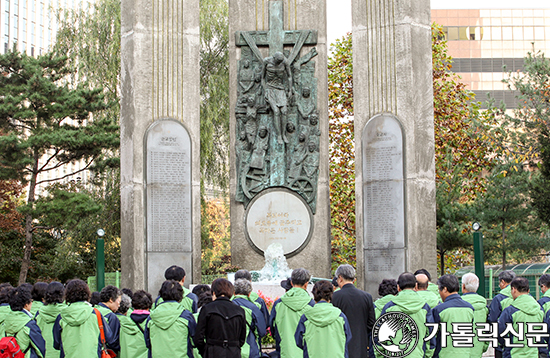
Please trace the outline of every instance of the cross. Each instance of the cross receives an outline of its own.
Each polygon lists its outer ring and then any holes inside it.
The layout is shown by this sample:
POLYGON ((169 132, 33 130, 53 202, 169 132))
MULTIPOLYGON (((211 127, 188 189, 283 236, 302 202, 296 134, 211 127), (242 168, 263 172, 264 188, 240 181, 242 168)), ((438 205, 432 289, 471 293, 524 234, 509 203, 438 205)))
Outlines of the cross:
POLYGON ((313 45, 317 44, 317 30, 305 30, 285 31, 283 27, 284 18, 283 9, 283 1, 279 0, 271 0, 269 3, 269 31, 236 31, 236 46, 249 46, 254 54, 261 63, 264 59, 257 46, 269 46, 269 56, 273 56, 275 52, 283 52, 284 45, 295 45, 288 59, 291 64, 296 58, 304 44, 313 45))

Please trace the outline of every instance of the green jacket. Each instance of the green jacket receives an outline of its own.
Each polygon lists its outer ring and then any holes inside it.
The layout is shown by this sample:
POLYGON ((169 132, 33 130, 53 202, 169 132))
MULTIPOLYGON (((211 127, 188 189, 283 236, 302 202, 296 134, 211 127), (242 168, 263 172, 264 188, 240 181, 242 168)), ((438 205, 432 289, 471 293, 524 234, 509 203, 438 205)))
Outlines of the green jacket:
POLYGON ((439 294, 440 293, 434 294, 432 291, 428 290, 423 290, 421 291, 416 291, 419 295, 424 301, 424 302, 428 304, 432 309, 440 303, 441 303, 441 298, 439 294))
POLYGON ((35 317, 37 312, 44 306, 44 303, 40 301, 33 301, 30 311, 33 317, 35 317))
POLYGON ((528 346, 528 341, 526 337, 522 340, 508 332, 504 337, 501 337, 505 330, 508 323, 512 323, 514 330, 518 333, 518 323, 524 325, 524 332, 527 332, 526 323, 539 323, 543 322, 544 316, 544 311, 533 297, 528 294, 523 294, 514 299, 512 304, 503 310, 498 321, 498 325, 499 343, 503 351, 503 357, 513 357, 511 358, 527 357, 538 358, 539 354, 538 348, 528 346), (512 347, 506 343, 505 338, 509 338, 511 344, 523 344, 524 346, 520 348, 512 347))
MULTIPOLYGON (((476 293, 466 293, 461 296, 465 301, 470 303, 474 309, 474 327, 476 327, 478 323, 486 323, 488 318, 488 313, 487 300, 482 296, 476 293)), ((488 341, 484 342, 480 342, 477 338, 474 337, 474 347, 471 353, 471 358, 477 357, 481 357, 484 352, 488 349, 489 343, 488 341)))
POLYGON ((18 344, 23 352, 25 352, 25 358, 44 358, 46 349, 45 344, 40 329, 32 318, 30 312, 22 311, 11 311, 6 317, 4 322, 5 332, 5 336, 12 336, 16 338, 18 344))
POLYGON ((383 297, 379 298, 374 302, 375 314, 375 319, 377 319, 380 317, 382 310, 386 304, 396 297, 397 296, 393 295, 390 294, 383 297))
MULTIPOLYGON (((184 286, 182 286, 183 290, 183 298, 181 302, 180 303, 183 307, 192 313, 196 313, 197 311, 198 297, 187 288, 184 286)), ((151 311, 152 312, 162 303, 164 302, 162 298, 159 295, 153 304, 151 311)))
POLYGON ((349 358, 347 347, 351 337, 351 331, 347 318, 340 309, 325 301, 321 301, 316 304, 303 315, 301 317, 295 333, 295 341, 297 346, 303 350, 303 357, 320 357, 343 358, 349 358))
MULTIPOLYGON (((406 289, 401 291, 389 302, 383 307, 382 314, 393 312, 401 312, 406 314, 412 318, 418 327, 418 342, 414 348, 414 341, 406 347, 404 353, 407 357, 414 358, 431 357, 433 354, 433 348, 429 344, 424 342, 424 338, 430 335, 425 323, 432 321, 431 310, 429 306, 424 300, 420 298, 418 292, 411 289, 406 289)), ((380 343, 375 341, 379 350, 385 350, 380 343)), ((383 357, 376 348, 375 350, 376 356, 383 357)), ((392 339, 393 342, 397 336, 392 339)), ((383 339, 386 337, 377 337, 383 339)))
POLYGON ((441 358, 459 358, 470 357, 473 348, 463 347, 454 347, 452 343, 452 338, 450 334, 453 330, 452 323, 473 323, 474 319, 474 309, 472 305, 464 300, 457 294, 453 294, 448 296, 444 302, 432 309, 432 313, 433 323, 438 324, 437 336, 432 339, 431 343, 435 348, 434 356, 441 358), (441 323, 446 323, 447 330, 446 347, 443 347, 441 343, 442 339, 441 327, 441 323))
POLYGON ((303 314, 312 308, 314 302, 307 291, 301 288, 293 287, 274 303, 269 320, 269 324, 272 333, 275 338, 277 349, 281 358, 296 358, 303 356, 303 351, 296 344, 295 335, 298 324, 303 314))
POLYGON ((152 312, 146 322, 145 333, 145 339, 146 345, 151 351, 152 357, 165 357, 176 358, 193 357, 192 337, 195 335, 196 323, 192 313, 179 303, 175 301, 166 301, 161 304, 152 312))
POLYGON ((60 352, 54 349, 53 327, 56 320, 61 311, 67 306, 63 304, 50 304, 48 305, 42 305, 37 313, 35 317, 37 324, 41 330, 44 339, 46 344, 46 353, 45 358, 59 358, 60 352))
POLYGON ((432 292, 432 293, 436 294, 437 297, 440 297, 439 292, 438 285, 431 282, 429 282, 428 285, 428 291, 432 292))
MULTIPOLYGON (((72 303, 62 310, 55 322, 53 327, 54 349, 63 350, 65 358, 85 358, 101 356, 100 333, 97 317, 93 309, 88 302, 81 301, 72 303)), ((103 316, 101 317, 107 344, 112 344, 113 340, 113 336, 103 316)))
POLYGON ((232 298, 232 302, 241 307, 245 311, 246 325, 247 323, 246 332, 246 339, 245 343, 241 348, 241 358, 258 358, 261 354, 261 349, 259 343, 261 344, 260 338, 266 335, 266 325, 263 314, 260 310, 261 305, 255 302, 251 302, 248 296, 242 295, 236 295, 232 298))
POLYGON ((147 358, 148 354, 148 350, 146 346, 144 336, 145 322, 137 323, 132 319, 130 315, 120 315, 118 316, 120 323, 120 345, 121 349, 118 357, 123 358, 147 358))
POLYGON ((3 304, 1 305, 0 306, 0 338, 3 337, 4 337, 4 321, 7 316, 11 311, 9 304, 3 304))

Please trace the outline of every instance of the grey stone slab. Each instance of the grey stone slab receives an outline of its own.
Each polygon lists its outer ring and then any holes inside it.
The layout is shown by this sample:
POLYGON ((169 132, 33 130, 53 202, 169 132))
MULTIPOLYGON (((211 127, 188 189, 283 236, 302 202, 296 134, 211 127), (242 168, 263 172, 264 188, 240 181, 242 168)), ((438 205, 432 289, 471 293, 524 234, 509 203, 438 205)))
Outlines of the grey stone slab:
POLYGON ((156 121, 150 126, 147 132, 147 175, 147 252, 165 252, 190 252, 192 248, 192 225, 193 217, 192 208, 191 167, 191 144, 188 132, 180 122, 168 119, 156 121))
POLYGON ((374 117, 368 121, 363 130, 362 138, 363 198, 363 220, 365 224, 363 240, 365 249, 374 249, 405 248, 404 181, 403 138, 401 125, 395 116, 388 114, 382 114, 374 117))
POLYGON ((397 279, 398 276, 406 270, 406 250, 403 248, 399 249, 367 250, 364 253, 365 270, 364 274, 365 280, 365 290, 370 293, 374 297, 378 297, 378 286, 383 279, 397 279))
POLYGON ((165 270, 173 264, 183 267, 186 273, 186 280, 184 285, 188 288, 192 280, 190 280, 189 272, 192 272, 191 261, 192 263, 192 253, 188 252, 149 252, 147 255, 147 282, 148 290, 154 298, 157 297, 160 287, 165 280, 164 275, 165 270))
POLYGON ((246 210, 245 219, 246 234, 253 246, 263 254, 272 243, 277 243, 281 244, 285 255, 290 256, 296 253, 306 245, 312 233, 313 223, 313 217, 308 206, 301 197, 288 190, 276 189, 272 189, 259 196, 254 199, 246 210))

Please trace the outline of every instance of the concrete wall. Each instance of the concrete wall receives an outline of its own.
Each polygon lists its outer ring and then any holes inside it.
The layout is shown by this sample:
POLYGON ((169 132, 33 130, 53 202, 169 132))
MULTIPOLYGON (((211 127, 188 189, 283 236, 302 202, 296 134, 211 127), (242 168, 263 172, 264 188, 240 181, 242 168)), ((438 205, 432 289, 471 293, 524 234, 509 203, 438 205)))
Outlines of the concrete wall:
POLYGON ((200 179, 199 56, 199 0, 172 1, 168 0, 122 0, 121 119, 121 226, 122 286, 137 289, 146 289, 153 293, 162 282, 150 288, 147 282, 146 223, 144 140, 146 130, 152 122, 162 118, 173 118, 182 122, 190 134, 192 146, 192 174, 191 181, 192 191, 193 251, 170 258, 168 254, 157 257, 158 269, 163 273, 165 268, 173 264, 183 266, 187 271, 188 282, 200 280, 200 179))
MULTIPOLYGON (((294 268, 303 267, 309 270, 315 276, 330 277, 330 216, 328 170, 328 94, 327 85, 326 1, 300 0, 284 1, 284 30, 291 30, 313 29, 318 31, 317 57, 313 59, 316 64, 316 77, 319 83, 318 92, 318 110, 320 114, 320 127, 321 133, 319 150, 320 154, 319 176, 317 198, 317 209, 314 218, 314 232, 307 247, 298 254, 288 259, 289 267, 294 268)), ((237 69, 237 61, 240 57, 240 49, 235 46, 235 31, 268 31, 269 27, 268 1, 260 0, 229 0, 230 98, 231 113, 230 130, 231 137, 230 174, 231 212, 231 246, 233 263, 249 270, 261 269, 264 264, 263 256, 254 251, 245 237, 244 215, 245 211, 243 204, 235 201, 236 180, 235 155, 235 127, 236 121, 234 111, 237 95, 236 87, 237 69)), ((260 48, 264 57, 268 57, 268 47, 260 48)), ((310 49, 307 45, 302 50, 302 55, 310 49)))
MULTIPOLYGON (((370 293, 376 295, 379 282, 374 282, 372 273, 365 272, 363 235, 365 228, 363 224, 363 171, 361 157, 362 150, 361 135, 367 121, 379 113, 391 113, 399 119, 403 128, 404 139, 405 181, 405 265, 406 271, 414 271, 419 268, 426 268, 436 277, 436 236, 434 140, 430 10, 430 0, 352 0, 353 20, 353 50, 356 156, 356 197, 358 282, 370 293)), ((386 278, 395 278, 402 272, 395 272, 395 277, 386 278)))

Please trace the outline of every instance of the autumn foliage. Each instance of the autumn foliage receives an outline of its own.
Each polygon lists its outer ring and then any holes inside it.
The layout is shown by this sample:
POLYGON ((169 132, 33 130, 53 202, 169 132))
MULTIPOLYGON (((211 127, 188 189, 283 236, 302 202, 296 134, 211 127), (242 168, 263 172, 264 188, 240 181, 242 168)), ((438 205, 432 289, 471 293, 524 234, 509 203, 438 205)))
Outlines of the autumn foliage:
POLYGON ((5 180, 0 180, 0 230, 8 231, 13 230, 23 233, 22 220, 22 214, 17 211, 18 201, 23 189, 22 185, 17 181, 13 180, 9 181, 5 180))
POLYGON ((329 137, 330 177, 331 229, 332 238, 331 245, 333 269, 342 264, 347 263, 355 265, 356 257, 355 225, 356 221, 355 212, 355 159, 354 136, 353 107, 352 44, 351 33, 347 35, 332 45, 332 55, 329 59, 328 68, 329 116, 329 137))

